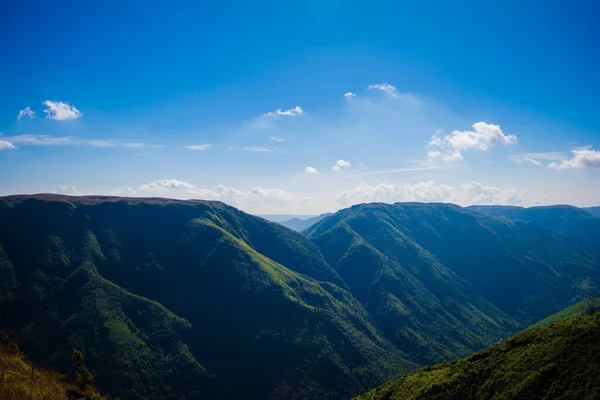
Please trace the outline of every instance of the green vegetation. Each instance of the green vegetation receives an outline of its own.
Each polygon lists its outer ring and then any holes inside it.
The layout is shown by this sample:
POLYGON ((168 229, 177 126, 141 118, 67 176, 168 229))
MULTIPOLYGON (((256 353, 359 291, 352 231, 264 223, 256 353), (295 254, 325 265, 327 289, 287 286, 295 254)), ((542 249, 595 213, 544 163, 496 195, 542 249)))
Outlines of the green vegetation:
POLYGON ((386 337, 412 359, 422 364, 429 364, 467 355, 514 333, 579 299, 591 296, 599 286, 599 265, 596 249, 583 241, 576 241, 525 222, 494 218, 453 205, 441 204, 399 203, 393 205, 373 203, 349 207, 313 225, 305 232, 318 246, 326 259, 348 285, 352 294, 364 305, 386 337))
POLYGON ((600 399, 600 314, 593 314, 559 321, 547 326, 531 328, 507 340, 464 359, 427 367, 399 377, 366 394, 359 396, 359 400, 414 400, 421 399, 425 400, 516 399, 600 399))
POLYGON ((561 320, 568 318, 573 318, 579 316, 596 312, 600 310, 600 297, 596 296, 589 299, 583 300, 575 304, 536 323, 534 326, 541 326, 550 324, 555 322, 561 320))
POLYGON ((66 376, 53 371, 39 368, 30 363, 20 352, 16 344, 6 332, 0 332, 0 399, 11 400, 69 400, 73 398, 92 400, 106 399, 97 392, 88 379, 84 388, 79 385, 73 385, 66 376))
POLYGON ((168 201, 160 199, 145 201, 52 197, 48 199, 16 198, 0 201, 0 264, 8 283, 13 273, 19 290, 1 310, 3 327, 17 331, 25 352, 41 363, 69 372, 73 361, 66 357, 73 348, 81 349, 100 389, 120 398, 235 398, 243 394, 245 398, 332 398, 348 396, 417 366, 381 336, 365 309, 345 289, 346 285, 310 240, 281 226, 247 215, 221 203, 168 201))
POLYGON ((529 223, 491 217, 449 204, 371 204, 352 207, 320 220, 303 235, 217 202, 40 195, 0 197, 0 328, 16 332, 23 352, 38 364, 68 373, 84 388, 92 382, 104 393, 126 399, 340 399, 377 386, 396 375, 425 365, 469 355, 599 290, 599 253, 588 242, 529 223), (76 355, 77 372, 73 365, 73 348, 85 353, 85 363, 76 355))
POLYGON ((84 364, 84 357, 82 352, 78 350, 73 350, 73 354, 72 357, 77 366, 76 375, 76 383, 81 390, 85 390, 90 387, 93 383, 94 379, 94 375, 90 372, 84 364))
POLYGON ((598 207, 583 209, 572 206, 564 205, 556 205, 552 206, 541 206, 528 208, 512 206, 475 206, 467 207, 471 210, 490 216, 504 218, 511 220, 518 220, 531 222, 542 228, 556 233, 577 236, 588 240, 597 244, 600 239, 600 218, 598 218, 598 207))

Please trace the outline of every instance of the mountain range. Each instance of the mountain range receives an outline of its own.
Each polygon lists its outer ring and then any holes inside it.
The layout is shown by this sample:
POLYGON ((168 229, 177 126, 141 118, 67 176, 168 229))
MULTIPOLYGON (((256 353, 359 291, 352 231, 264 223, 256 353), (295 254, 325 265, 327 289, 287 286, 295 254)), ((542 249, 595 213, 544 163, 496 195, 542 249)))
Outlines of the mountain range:
POLYGON ((586 212, 561 206, 544 218, 488 208, 464 208, 449 204, 398 203, 394 204, 370 203, 347 208, 313 223, 302 234, 218 202, 86 196, 33 195, 0 197, 0 328, 16 332, 23 351, 37 363, 69 372, 72 349, 82 349, 100 391, 126 399, 246 398, 251 399, 340 399, 377 386, 396 375, 423 366, 469 355, 597 292, 600 287, 600 253, 595 236, 599 219, 586 212))
POLYGON ((280 223, 280 224, 298 232, 301 232, 323 219, 331 215, 331 213, 326 213, 319 215, 304 219, 296 218, 292 218, 287 220, 281 221, 274 221, 280 223))

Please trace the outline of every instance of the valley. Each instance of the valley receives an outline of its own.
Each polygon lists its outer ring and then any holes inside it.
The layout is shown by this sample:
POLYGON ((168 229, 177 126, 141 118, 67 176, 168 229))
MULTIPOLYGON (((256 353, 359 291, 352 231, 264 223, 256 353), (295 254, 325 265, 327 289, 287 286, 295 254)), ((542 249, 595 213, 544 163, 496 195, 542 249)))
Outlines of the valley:
POLYGON ((72 348, 82 349, 99 391, 126 399, 159 398, 337 399, 374 388, 395 376, 427 365, 462 358, 513 335, 544 318, 596 293, 600 285, 600 256, 596 242, 590 239, 599 220, 563 213, 540 221, 511 218, 484 210, 439 203, 362 204, 338 211, 309 226, 302 234, 218 202, 88 196, 33 195, 0 197, 0 328, 15 332, 24 354, 44 366, 69 372, 72 348))

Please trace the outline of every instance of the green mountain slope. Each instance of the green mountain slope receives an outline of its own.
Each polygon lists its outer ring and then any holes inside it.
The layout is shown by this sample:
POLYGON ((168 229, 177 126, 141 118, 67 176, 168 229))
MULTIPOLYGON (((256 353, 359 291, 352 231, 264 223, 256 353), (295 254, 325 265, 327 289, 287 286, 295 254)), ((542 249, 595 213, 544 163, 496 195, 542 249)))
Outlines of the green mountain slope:
POLYGON ((600 399, 600 314, 559 321, 551 325, 528 329, 507 340, 464 359, 427 367, 399 377, 364 395, 356 398, 363 400, 417 400, 454 399, 458 400, 483 399, 600 399))
POLYGON ((396 375, 426 364, 467 356, 597 291, 600 275, 597 249, 586 241, 527 222, 496 218, 448 204, 367 204, 344 209, 314 224, 304 235, 217 202, 119 198, 96 196, 77 197, 38 195, 0 197, 0 328, 16 331, 25 354, 41 364, 68 371, 72 348, 82 348, 100 390, 128 399, 244 398, 251 399, 340 399, 373 387, 396 375))
POLYGON ((325 261, 316 246, 306 238, 283 227, 246 214, 217 202, 89 197, 76 198, 48 195, 33 197, 14 196, 0 199, 0 285, 5 287, 0 314, 2 327, 17 330, 25 352, 44 364, 63 368, 73 347, 82 348, 100 389, 125 398, 267 398, 338 398, 375 385, 401 371, 406 371, 416 366, 379 334, 364 307, 345 290, 346 284, 325 261))
POLYGON ((551 315, 536 323, 534 326, 539 326, 548 325, 557 321, 569 318, 573 318, 591 312, 592 309, 596 312, 600 311, 600 297, 596 296, 591 298, 583 300, 571 306, 570 306, 559 312, 551 315))
POLYGON ((306 233, 319 247, 324 256, 346 282, 354 295, 373 315, 379 327, 394 344, 420 362, 429 363, 468 354, 564 308, 574 300, 590 296, 598 286, 598 259, 593 248, 582 242, 576 242, 528 223, 492 218, 454 205, 409 203, 385 204, 373 203, 351 207, 341 211, 309 228, 306 233))

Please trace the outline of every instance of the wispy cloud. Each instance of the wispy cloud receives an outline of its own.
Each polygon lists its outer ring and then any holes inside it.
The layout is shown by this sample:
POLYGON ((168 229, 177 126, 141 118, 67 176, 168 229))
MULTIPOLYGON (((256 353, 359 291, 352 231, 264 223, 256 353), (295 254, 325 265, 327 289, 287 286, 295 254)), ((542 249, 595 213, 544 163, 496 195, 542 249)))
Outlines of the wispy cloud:
POLYGON ((60 121, 65 120, 69 120, 81 118, 83 115, 75 106, 59 101, 55 101, 47 100, 41 103, 48 107, 43 111, 46 115, 46 118, 60 121))
POLYGON ((276 150, 276 148, 272 148, 260 146, 250 146, 248 147, 241 147, 240 149, 244 151, 257 152, 271 152, 275 150, 276 150))
POLYGON ((319 173, 317 169, 313 167, 307 166, 305 169, 305 173, 310 175, 314 175, 319 173))
POLYGON ((68 137, 56 137, 45 135, 37 135, 26 134, 22 135, 19 135, 8 138, 11 142, 22 145, 46 146, 51 145, 66 145, 73 144, 72 138, 68 137))
POLYGON ((512 161, 519 164, 530 164, 536 166, 540 166, 543 164, 542 161, 561 161, 566 158, 563 152, 533 152, 531 153, 517 154, 513 155, 509 155, 508 158, 512 161))
POLYGON ((17 118, 19 120, 26 117, 31 119, 32 118, 35 116, 35 113, 29 106, 24 109, 20 110, 18 115, 17 118))
POLYGON ((142 185, 139 189, 143 191, 153 190, 160 189, 158 190, 175 189, 192 189, 195 187, 191 184, 180 180, 172 179, 162 179, 160 180, 156 180, 147 184, 142 185))
POLYGON ((76 187, 74 186, 61 186, 57 191, 58 194, 62 194, 66 195, 77 196, 82 195, 82 193, 78 191, 76 187))
POLYGON ((102 147, 126 147, 131 148, 154 147, 163 147, 160 145, 156 145, 139 142, 124 142, 112 140, 96 139, 81 139, 69 137, 60 137, 45 135, 39 135, 25 134, 5 138, 13 143, 26 146, 49 146, 70 145, 79 146, 102 147))
POLYGON ((379 90, 395 98, 399 97, 398 96, 398 93, 395 86, 386 83, 382 83, 380 84, 373 84, 368 86, 369 91, 370 90, 379 90))
POLYGON ((16 145, 15 147, 11 142, 4 140, 0 139, 0 150, 9 149, 16 149, 16 145))
POLYGON ((357 97, 355 96, 357 95, 351 92, 348 92, 344 94, 344 97, 347 99, 352 99, 353 97, 357 97))
POLYGON ((348 161, 341 159, 339 159, 334 165, 332 168, 332 171, 337 172, 341 170, 342 168, 346 168, 351 166, 351 163, 348 161))
POLYGON ((264 117, 270 117, 285 116, 294 117, 299 116, 303 114, 303 109, 299 106, 294 107, 294 108, 286 110, 277 109, 276 111, 268 112, 262 115, 264 117))
POLYGON ((136 195, 136 191, 132 188, 128 186, 122 186, 124 187, 117 188, 110 191, 106 194, 113 196, 121 196, 125 197, 132 196, 136 195))
POLYGON ((200 145, 192 145, 186 146, 184 147, 191 150, 200 151, 205 151, 209 149, 211 145, 209 144, 204 144, 200 145))
POLYGON ((337 202, 343 205, 349 205, 368 202, 385 202, 389 203, 413 201, 424 202, 451 202, 465 205, 482 204, 522 205, 530 202, 531 195, 526 192, 519 191, 513 188, 509 189, 504 189, 475 182, 466 183, 458 187, 441 184, 431 180, 414 183, 394 184, 381 183, 373 185, 362 183, 353 189, 344 191, 337 197, 337 202))
POLYGON ((250 205, 254 203, 260 203, 283 206, 291 203, 295 199, 292 194, 285 190, 274 188, 263 188, 259 186, 254 187, 248 191, 240 190, 222 185, 218 185, 215 189, 196 189, 188 193, 195 198, 206 200, 218 200, 237 207, 242 207, 250 205))
POLYGON ((284 142, 285 140, 284 138, 273 136, 272 135, 269 139, 270 141, 277 142, 284 142))
POLYGON ((409 167, 404 168, 400 168, 388 170, 384 170, 368 172, 354 175, 355 176, 370 176, 375 175, 390 174, 406 172, 424 171, 433 170, 445 169, 452 168, 458 168, 458 165, 433 165, 431 166, 409 167))

